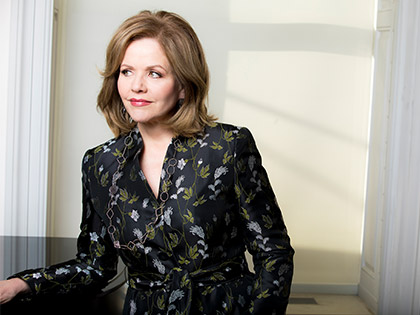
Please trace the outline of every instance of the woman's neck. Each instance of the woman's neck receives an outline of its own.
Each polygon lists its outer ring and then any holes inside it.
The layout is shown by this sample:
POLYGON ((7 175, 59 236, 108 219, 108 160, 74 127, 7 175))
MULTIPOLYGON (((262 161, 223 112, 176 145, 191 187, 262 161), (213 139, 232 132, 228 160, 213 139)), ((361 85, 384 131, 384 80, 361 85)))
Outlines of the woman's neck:
POLYGON ((170 142, 174 136, 171 130, 168 128, 159 124, 152 125, 138 124, 138 128, 141 134, 143 141, 145 147, 150 146, 162 146, 166 147, 170 142))

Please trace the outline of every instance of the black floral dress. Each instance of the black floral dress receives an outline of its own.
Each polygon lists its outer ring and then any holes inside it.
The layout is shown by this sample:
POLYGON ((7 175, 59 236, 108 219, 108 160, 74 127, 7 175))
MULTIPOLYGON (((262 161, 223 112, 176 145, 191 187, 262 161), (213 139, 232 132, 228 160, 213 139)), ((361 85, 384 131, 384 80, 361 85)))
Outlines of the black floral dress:
POLYGON ((218 123, 207 127, 202 134, 194 138, 176 137, 168 147, 162 171, 159 197, 153 194, 139 164, 139 158, 143 145, 140 133, 135 129, 129 134, 107 142, 86 152, 83 161, 83 215, 76 259, 42 269, 28 270, 15 275, 28 283, 34 294, 64 293, 102 288, 115 273, 119 255, 128 268, 129 280, 123 314, 285 314, 293 272, 293 251, 282 216, 251 133, 245 128, 218 123), (249 272, 244 253, 247 248, 253 257, 255 273, 249 272))

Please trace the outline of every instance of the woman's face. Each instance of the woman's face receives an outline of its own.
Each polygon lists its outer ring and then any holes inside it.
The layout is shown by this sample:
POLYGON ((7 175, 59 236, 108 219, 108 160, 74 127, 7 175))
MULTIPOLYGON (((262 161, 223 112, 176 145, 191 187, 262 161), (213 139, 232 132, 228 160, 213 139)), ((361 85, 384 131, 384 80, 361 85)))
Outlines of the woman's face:
POLYGON ((133 120, 142 125, 151 125, 159 123, 170 115, 177 102, 180 98, 184 98, 184 92, 181 87, 177 84, 170 65, 158 41, 152 38, 143 38, 132 42, 128 47, 126 51, 120 68, 120 72, 117 85, 120 96, 127 111, 133 120))

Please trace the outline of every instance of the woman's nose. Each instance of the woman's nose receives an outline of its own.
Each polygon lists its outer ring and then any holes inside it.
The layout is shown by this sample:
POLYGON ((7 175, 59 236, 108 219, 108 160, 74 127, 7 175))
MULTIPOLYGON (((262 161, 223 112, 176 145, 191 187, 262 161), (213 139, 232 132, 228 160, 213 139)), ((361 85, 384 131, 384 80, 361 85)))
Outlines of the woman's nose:
POLYGON ((145 92, 147 90, 144 78, 140 75, 139 75, 135 77, 132 82, 132 88, 131 86, 132 91, 137 93, 141 92, 145 92))

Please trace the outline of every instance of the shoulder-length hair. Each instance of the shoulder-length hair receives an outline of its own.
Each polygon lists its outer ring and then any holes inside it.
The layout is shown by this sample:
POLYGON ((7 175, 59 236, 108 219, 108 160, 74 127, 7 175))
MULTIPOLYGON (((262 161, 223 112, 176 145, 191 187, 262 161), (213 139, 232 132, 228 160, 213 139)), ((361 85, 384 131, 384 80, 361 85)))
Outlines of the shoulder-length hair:
POLYGON ((113 36, 107 48, 105 69, 100 73, 103 77, 103 83, 97 99, 97 108, 103 113, 110 128, 116 137, 129 132, 137 124, 130 119, 127 112, 123 110, 123 104, 118 91, 117 84, 121 64, 126 50, 130 43, 141 38, 153 38, 159 42, 170 64, 177 83, 184 89, 185 98, 181 107, 164 123, 171 129, 175 136, 180 136, 190 137, 202 132, 204 127, 214 122, 217 118, 208 114, 206 103, 208 98, 209 82, 209 73, 203 49, 196 34, 188 22, 177 14, 163 11, 152 12, 145 10, 129 18, 122 23, 113 36))

